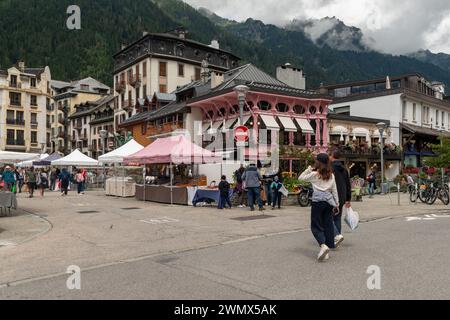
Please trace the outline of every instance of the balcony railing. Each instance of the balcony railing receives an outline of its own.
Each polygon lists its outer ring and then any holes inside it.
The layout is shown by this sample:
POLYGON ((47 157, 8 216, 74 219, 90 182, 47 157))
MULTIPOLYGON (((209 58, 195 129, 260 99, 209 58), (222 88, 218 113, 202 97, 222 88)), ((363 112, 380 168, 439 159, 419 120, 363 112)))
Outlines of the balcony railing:
POLYGON ((35 129, 36 128, 38 127, 38 122, 32 122, 34 121, 30 122, 31 127, 35 129))
POLYGON ((10 106, 15 107, 21 107, 21 101, 15 100, 10 100, 10 106))
POLYGON ((9 125, 17 125, 24 126, 25 124, 25 120, 21 119, 8 119, 7 117, 6 122, 9 125))
POLYGON ((126 84, 125 80, 122 80, 117 83, 116 82, 115 88, 116 92, 118 92, 120 94, 124 92, 126 88, 126 84))
POLYGON ((141 75, 139 74, 133 74, 135 75, 130 75, 129 80, 129 84, 134 87, 139 87, 141 83, 141 75))
MULTIPOLYGON (((377 159, 381 157, 380 149, 378 146, 366 147, 358 147, 342 146, 338 149, 344 157, 349 158, 362 158, 377 159)), ((386 148, 384 152, 384 158, 393 160, 402 158, 402 150, 391 150, 386 148)))
POLYGON ((49 129, 53 128, 52 127, 52 123, 51 122, 47 122, 46 124, 46 128, 49 129))
POLYGON ((132 109, 134 106, 134 100, 126 100, 123 102, 122 109, 127 110, 132 109))
POLYGON ((12 146, 25 146, 25 141, 23 140, 17 140, 7 139, 7 145, 12 146))

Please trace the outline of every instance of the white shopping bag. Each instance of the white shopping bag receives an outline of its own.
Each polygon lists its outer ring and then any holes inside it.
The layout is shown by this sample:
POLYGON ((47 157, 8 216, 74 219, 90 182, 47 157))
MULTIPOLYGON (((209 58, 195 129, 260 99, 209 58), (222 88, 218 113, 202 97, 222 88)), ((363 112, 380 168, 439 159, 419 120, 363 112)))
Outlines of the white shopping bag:
POLYGON ((358 228, 359 222, 359 214, 350 207, 351 208, 347 208, 345 207, 344 206, 343 213, 345 216, 345 221, 351 230, 353 231, 358 228))
POLYGON ((289 193, 289 191, 285 188, 284 184, 279 191, 281 193, 286 197, 288 197, 289 193))

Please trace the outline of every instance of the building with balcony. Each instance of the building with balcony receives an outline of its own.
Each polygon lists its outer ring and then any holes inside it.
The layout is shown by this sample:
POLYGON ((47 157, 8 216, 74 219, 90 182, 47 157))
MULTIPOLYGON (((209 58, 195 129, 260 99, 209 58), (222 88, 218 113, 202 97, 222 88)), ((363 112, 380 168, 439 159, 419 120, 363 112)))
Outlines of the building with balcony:
POLYGON ((438 142, 438 136, 450 136, 450 102, 445 97, 444 84, 428 81, 419 74, 410 74, 401 76, 340 84, 320 87, 319 92, 333 96, 333 102, 329 108, 338 114, 369 119, 386 119, 389 123, 389 136, 386 142, 402 148, 402 160, 387 172, 387 179, 393 178, 401 169, 408 166, 421 167, 424 157, 434 156, 430 149, 430 145, 438 142))
POLYGON ((222 73, 237 66, 240 59, 231 53, 221 49, 217 41, 213 41, 208 45, 187 39, 185 30, 180 29, 163 34, 151 33, 144 33, 143 37, 130 45, 123 47, 121 51, 114 55, 114 95, 119 99, 115 113, 116 129, 121 123, 134 115, 138 112, 135 107, 139 100, 158 93, 170 93, 176 90, 179 86, 183 86, 207 76, 204 72, 205 67, 217 72, 222 73))
POLYGON ((114 109, 115 99, 112 94, 92 102, 87 102, 75 105, 75 112, 68 117, 69 124, 71 147, 71 152, 78 148, 82 153, 95 158, 103 154, 103 151, 108 152, 114 149, 115 145, 114 126, 114 109), (108 138, 104 141, 100 134, 102 130, 108 131, 108 138))
POLYGON ((6 70, 0 70, 0 115, 1 121, 0 132, 1 136, 0 141, 0 150, 41 153, 50 151, 46 148, 47 144, 48 132, 46 123, 47 117, 47 108, 51 103, 52 98, 50 89, 51 77, 51 73, 49 67, 41 68, 27 68, 24 62, 19 62, 18 64, 6 70))
POLYGON ((71 136, 70 123, 68 122, 69 116, 77 111, 75 106, 92 101, 96 101, 104 97, 108 96, 110 92, 110 88, 102 83, 90 77, 84 79, 70 82, 58 81, 55 80, 51 82, 51 86, 54 103, 50 108, 51 109, 50 122, 53 126, 51 134, 52 146, 51 151, 53 152, 63 150, 65 154, 69 153, 72 148, 71 143, 73 140, 71 136), (61 135, 61 131, 66 134, 61 135))

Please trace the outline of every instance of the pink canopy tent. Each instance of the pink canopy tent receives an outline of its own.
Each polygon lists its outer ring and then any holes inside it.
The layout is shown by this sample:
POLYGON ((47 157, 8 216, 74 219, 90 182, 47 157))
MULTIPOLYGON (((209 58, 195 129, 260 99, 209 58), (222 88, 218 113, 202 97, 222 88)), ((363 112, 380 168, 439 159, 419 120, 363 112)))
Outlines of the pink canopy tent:
POLYGON ((161 164, 191 164, 212 163, 221 161, 221 158, 214 153, 199 146, 193 143, 183 135, 172 136, 171 137, 158 139, 150 145, 136 153, 124 158, 124 163, 128 165, 161 164))

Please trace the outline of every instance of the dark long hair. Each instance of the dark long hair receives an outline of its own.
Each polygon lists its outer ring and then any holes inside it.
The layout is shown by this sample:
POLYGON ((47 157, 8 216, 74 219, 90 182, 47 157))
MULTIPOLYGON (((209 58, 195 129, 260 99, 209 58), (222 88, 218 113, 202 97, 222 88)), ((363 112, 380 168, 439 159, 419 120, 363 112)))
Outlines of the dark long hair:
POLYGON ((316 160, 315 165, 315 171, 317 171, 320 179, 326 181, 330 180, 332 178, 332 174, 333 174, 331 166, 329 162, 326 164, 323 163, 316 160))

